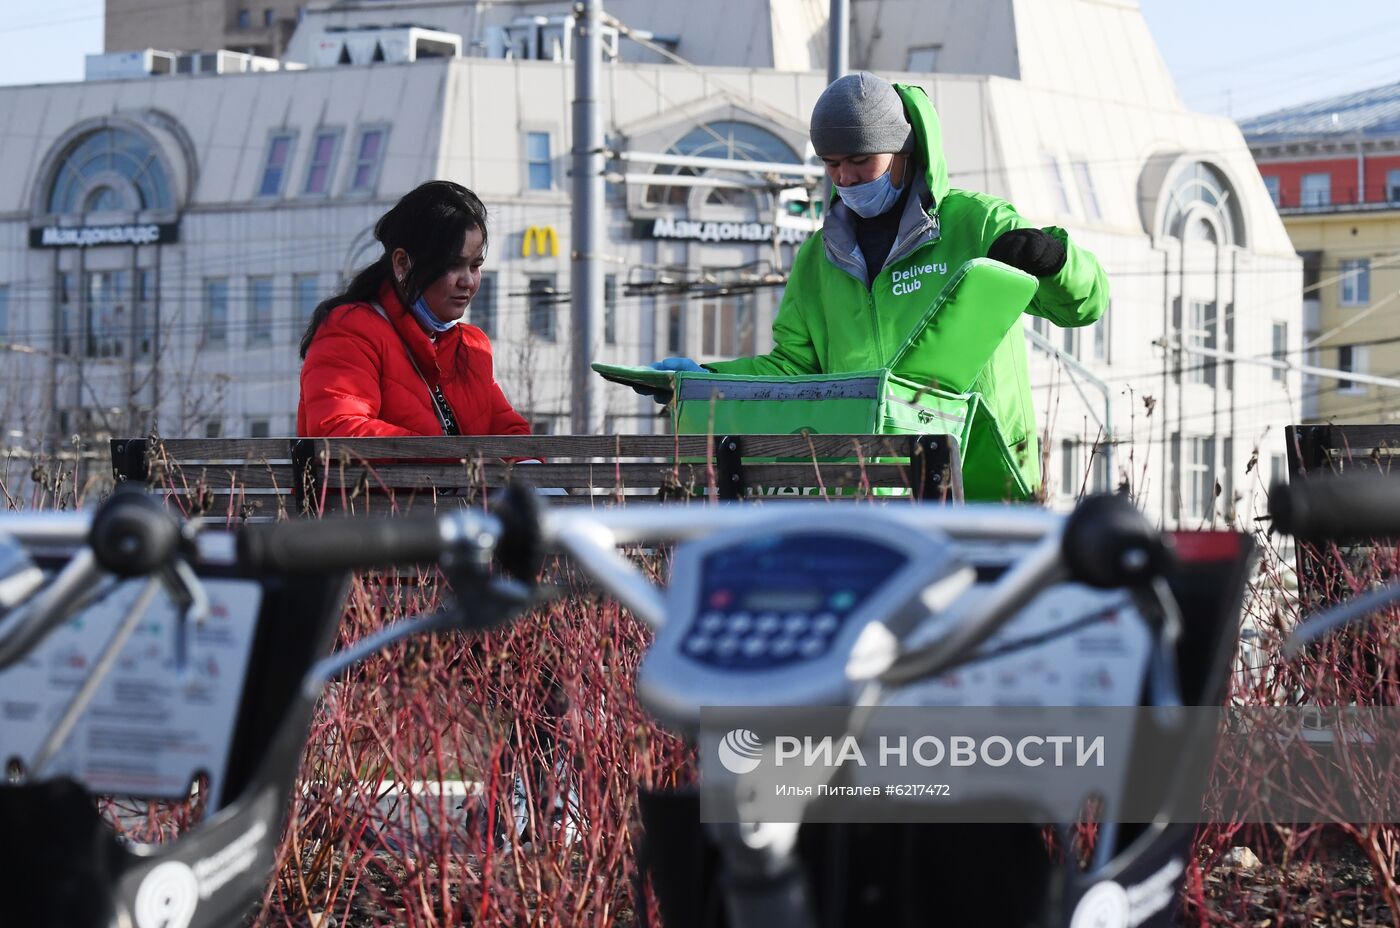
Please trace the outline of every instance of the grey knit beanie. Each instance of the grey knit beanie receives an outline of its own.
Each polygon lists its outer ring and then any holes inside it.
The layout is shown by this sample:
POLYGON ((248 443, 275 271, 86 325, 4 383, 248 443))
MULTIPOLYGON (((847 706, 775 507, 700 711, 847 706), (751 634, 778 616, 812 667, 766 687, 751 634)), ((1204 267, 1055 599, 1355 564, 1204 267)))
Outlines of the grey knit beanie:
POLYGON ((829 85, 819 98, 811 115, 810 134, 815 153, 820 157, 837 154, 854 155, 904 152, 912 146, 913 132, 904 112, 902 101, 891 83, 872 73, 862 71, 843 76, 829 85))

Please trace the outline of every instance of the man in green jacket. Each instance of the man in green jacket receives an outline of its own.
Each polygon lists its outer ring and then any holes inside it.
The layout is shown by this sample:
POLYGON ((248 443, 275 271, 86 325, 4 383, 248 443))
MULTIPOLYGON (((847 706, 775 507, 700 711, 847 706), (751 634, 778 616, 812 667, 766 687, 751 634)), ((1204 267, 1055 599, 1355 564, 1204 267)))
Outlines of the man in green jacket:
MULTIPOLYGON (((1062 228, 1032 228, 1009 203, 988 195, 950 188, 937 114, 924 91, 917 86, 893 85, 872 73, 858 72, 833 81, 815 104, 810 127, 811 140, 836 190, 822 229, 799 247, 773 328, 774 348, 769 354, 707 364, 704 369, 724 373, 783 376, 882 369, 926 311, 928 300, 968 260, 988 256, 1035 276, 1040 283, 1027 311, 1065 327, 1088 325, 1100 317, 1109 303, 1106 276, 1093 254, 1071 242, 1062 228)), ((1024 333, 1018 324, 1007 333, 973 384, 998 422, 1029 487, 1040 487, 1040 466, 1037 427, 1029 383, 1024 333)), ((664 370, 702 370, 689 358, 668 358, 652 366, 664 370)))

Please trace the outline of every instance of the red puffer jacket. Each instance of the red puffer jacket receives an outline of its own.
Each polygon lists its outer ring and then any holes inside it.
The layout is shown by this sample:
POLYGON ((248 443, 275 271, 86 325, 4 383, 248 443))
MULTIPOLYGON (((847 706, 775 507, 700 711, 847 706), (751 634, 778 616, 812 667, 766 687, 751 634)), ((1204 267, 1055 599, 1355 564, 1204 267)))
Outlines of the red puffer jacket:
POLYGON ((297 421, 298 435, 306 437, 431 436, 444 434, 428 386, 440 385, 463 435, 530 434, 528 422, 514 411, 495 380, 489 339, 479 328, 462 323, 430 340, 387 283, 379 293, 379 303, 389 316, 388 321, 366 302, 335 307, 317 330, 303 363, 297 421))

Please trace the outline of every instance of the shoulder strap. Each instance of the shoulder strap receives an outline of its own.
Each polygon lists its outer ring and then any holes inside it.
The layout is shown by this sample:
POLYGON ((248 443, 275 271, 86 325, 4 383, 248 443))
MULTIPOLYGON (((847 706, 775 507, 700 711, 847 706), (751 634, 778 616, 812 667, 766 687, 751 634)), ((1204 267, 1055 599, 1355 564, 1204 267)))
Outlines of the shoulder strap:
MULTIPOLYGON (((406 343, 401 340, 411 365, 422 381, 427 389, 444 436, 459 436, 461 432, 454 415, 440 387, 433 387, 428 383, 406 343)), ((384 308, 376 301, 370 301, 369 305, 392 327, 392 321, 384 308)))

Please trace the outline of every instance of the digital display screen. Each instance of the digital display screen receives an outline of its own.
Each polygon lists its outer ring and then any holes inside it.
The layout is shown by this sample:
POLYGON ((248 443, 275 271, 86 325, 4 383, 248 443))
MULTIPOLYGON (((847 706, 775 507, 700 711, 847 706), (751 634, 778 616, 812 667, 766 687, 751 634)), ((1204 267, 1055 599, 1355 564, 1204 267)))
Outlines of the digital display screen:
POLYGON ((826 597, 822 591, 792 589, 759 589, 750 591, 743 595, 740 605, 743 609, 753 612, 811 612, 821 608, 826 597))

